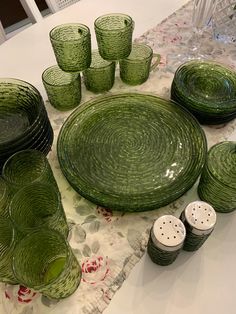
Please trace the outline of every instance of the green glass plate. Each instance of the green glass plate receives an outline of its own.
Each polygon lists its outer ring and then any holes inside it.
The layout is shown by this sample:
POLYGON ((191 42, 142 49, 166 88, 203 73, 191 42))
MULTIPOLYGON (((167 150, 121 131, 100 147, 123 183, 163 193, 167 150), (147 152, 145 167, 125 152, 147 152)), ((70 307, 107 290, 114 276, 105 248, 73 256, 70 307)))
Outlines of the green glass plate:
POLYGON ((194 61, 189 61, 183 64, 176 70, 171 89, 171 98, 185 107, 189 110, 198 118, 200 122, 207 123, 221 123, 233 119, 236 114, 236 72, 232 69, 213 61, 193 60, 194 61))
POLYGON ((141 211, 154 209, 165 205, 176 199, 193 185, 200 173, 205 161, 207 148, 205 136, 200 126, 194 117, 182 107, 170 101, 151 95, 130 93, 101 97, 92 100, 82 107, 74 111, 65 122, 60 132, 57 144, 58 157, 62 171, 72 187, 84 197, 99 205, 122 211, 141 211))

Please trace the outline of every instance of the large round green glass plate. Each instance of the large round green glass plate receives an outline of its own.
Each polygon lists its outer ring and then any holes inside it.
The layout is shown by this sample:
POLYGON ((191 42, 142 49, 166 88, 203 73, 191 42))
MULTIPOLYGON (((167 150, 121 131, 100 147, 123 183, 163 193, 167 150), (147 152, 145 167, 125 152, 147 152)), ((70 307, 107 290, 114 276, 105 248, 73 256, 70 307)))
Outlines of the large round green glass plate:
POLYGON ((205 161, 207 149, 205 136, 196 119, 187 111, 173 102, 151 95, 130 93, 96 98, 72 113, 64 124, 60 132, 57 145, 58 158, 63 173, 73 188, 84 197, 99 205, 122 211, 141 211, 154 209, 166 205, 179 197, 193 185, 200 173, 205 161))

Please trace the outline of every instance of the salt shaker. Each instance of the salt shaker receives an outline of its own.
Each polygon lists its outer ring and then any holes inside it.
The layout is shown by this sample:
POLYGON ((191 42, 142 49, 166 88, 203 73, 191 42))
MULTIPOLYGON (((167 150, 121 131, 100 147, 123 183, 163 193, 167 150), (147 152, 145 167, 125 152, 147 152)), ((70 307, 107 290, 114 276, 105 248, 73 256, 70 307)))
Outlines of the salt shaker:
POLYGON ((181 220, 171 215, 164 215, 157 219, 154 223, 151 229, 147 249, 148 254, 153 262, 159 265, 165 266, 173 263, 177 257, 183 245, 186 234, 185 227, 181 220))
POLYGON ((188 204, 188 205, 185 209, 181 214, 180 219, 184 223, 186 230, 186 237, 184 243, 183 250, 188 251, 195 251, 199 249, 211 234, 213 230, 216 223, 216 213, 213 207, 209 204, 205 202, 201 201, 196 201, 188 204))

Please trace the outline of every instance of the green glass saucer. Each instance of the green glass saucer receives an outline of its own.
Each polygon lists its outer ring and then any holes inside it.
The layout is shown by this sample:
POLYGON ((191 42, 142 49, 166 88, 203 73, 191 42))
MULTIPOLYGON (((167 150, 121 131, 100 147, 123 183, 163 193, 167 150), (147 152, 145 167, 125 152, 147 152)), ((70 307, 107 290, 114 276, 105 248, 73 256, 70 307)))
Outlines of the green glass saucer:
POLYGON ((60 132, 57 144, 58 157, 62 171, 73 188, 86 198, 97 204, 117 210, 128 211, 141 211, 154 209, 165 205, 176 199, 193 185, 200 173, 204 164, 206 155, 206 139, 201 127, 193 116, 179 105, 152 95, 130 93, 96 98, 74 111, 65 122, 60 132))

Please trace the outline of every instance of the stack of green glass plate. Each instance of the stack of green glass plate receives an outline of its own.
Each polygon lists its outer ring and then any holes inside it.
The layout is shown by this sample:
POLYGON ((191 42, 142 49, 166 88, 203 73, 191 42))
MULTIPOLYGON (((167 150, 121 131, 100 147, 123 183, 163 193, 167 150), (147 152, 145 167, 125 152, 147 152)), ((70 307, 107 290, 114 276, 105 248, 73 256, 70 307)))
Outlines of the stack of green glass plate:
POLYGON ((61 168, 65 176, 73 188, 86 198, 97 204, 114 209, 125 211, 140 211, 154 209, 166 205, 179 197, 192 186, 200 174, 206 158, 206 141, 203 131, 195 118, 183 108, 170 101, 151 95, 134 93, 99 97, 90 101, 84 106, 75 110, 66 121, 60 132, 57 145, 58 155, 61 168))
POLYGON ((208 61, 192 60, 194 61, 189 61, 181 65, 176 71, 171 88, 171 99, 182 105, 195 115, 195 116, 202 124, 218 124, 223 123, 232 119, 236 116, 236 73, 231 69, 212 61, 208 61))
POLYGON ((28 83, 17 79, 3 78, 0 81, 0 172, 5 161, 14 153, 26 149, 35 149, 44 153, 45 155, 50 151, 53 140, 53 131, 41 96, 37 89, 28 83))
POLYGON ((236 209, 236 142, 228 141, 224 141, 213 146, 209 151, 207 161, 202 173, 200 181, 198 188, 198 192, 200 199, 209 203, 213 206, 216 211, 221 212, 230 212, 236 209))

